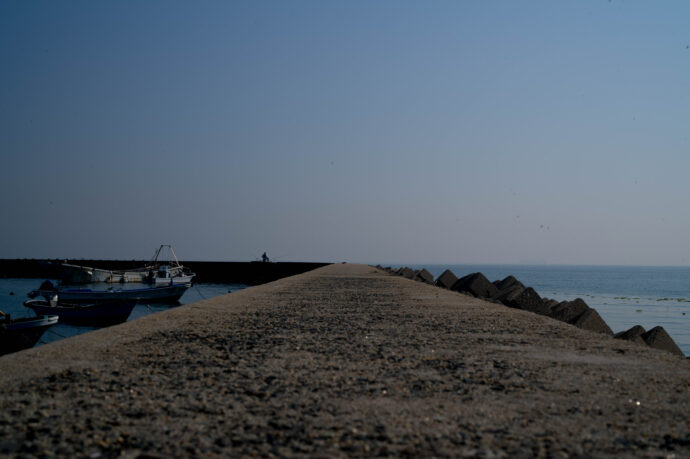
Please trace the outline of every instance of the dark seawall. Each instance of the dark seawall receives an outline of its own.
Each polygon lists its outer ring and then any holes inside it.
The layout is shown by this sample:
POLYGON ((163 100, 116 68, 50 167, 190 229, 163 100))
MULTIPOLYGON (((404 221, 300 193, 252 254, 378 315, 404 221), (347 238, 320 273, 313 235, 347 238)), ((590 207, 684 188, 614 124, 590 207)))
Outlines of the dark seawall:
MULTIPOLYGON (((331 263, 280 262, 276 263, 248 262, 224 262, 185 261, 181 263, 197 274, 195 282, 239 283, 249 285, 258 285, 313 270, 331 263)), ((60 277, 60 264, 64 262, 71 264, 111 270, 122 270, 145 266, 149 262, 142 260, 69 260, 26 259, 0 259, 0 277, 7 278, 35 278, 56 279, 60 277)))

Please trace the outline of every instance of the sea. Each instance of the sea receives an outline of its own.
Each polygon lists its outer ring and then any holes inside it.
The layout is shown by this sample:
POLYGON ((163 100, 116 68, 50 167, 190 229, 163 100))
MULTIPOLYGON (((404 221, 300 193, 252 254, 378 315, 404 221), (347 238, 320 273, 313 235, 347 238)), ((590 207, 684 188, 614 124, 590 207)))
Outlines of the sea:
MULTIPOLYGON (((180 300, 169 304, 137 304, 134 308, 127 321, 134 320, 141 317, 187 304, 237 291, 248 287, 243 284, 221 283, 202 283, 195 284, 184 293, 180 300)), ((34 317, 33 311, 22 304, 28 299, 27 294, 31 291, 37 289, 44 279, 0 278, 0 310, 12 317, 34 317)), ((58 323, 47 330, 36 345, 38 346, 72 336, 98 329, 101 327, 72 325, 62 323, 58 323)), ((103 290, 107 289, 112 284, 90 284, 81 287, 103 290)), ((117 284, 117 288, 142 288, 147 286, 140 284, 132 283, 128 284, 117 284)), ((56 285, 58 281, 53 281, 56 285)))
POLYGON ((428 265, 410 264, 409 267, 415 270, 425 268, 436 277, 448 268, 458 277, 481 271, 490 281, 499 280, 512 275, 525 285, 534 288, 540 296, 562 301, 582 298, 590 307, 595 308, 614 332, 624 331, 639 324, 648 330, 656 326, 662 326, 686 355, 690 357, 690 267, 597 266, 511 265, 428 265))

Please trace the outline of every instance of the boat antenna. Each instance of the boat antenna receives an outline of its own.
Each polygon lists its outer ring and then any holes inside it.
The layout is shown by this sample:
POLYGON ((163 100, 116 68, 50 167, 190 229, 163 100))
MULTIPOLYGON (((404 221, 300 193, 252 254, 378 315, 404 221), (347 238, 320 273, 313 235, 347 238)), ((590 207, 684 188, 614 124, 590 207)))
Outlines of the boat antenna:
POLYGON ((161 251, 165 245, 161 245, 155 252, 151 262, 151 264, 155 265, 156 264, 161 251))
POLYGON ((158 258, 160 255, 161 250, 165 247, 167 247, 172 255, 173 258, 177 267, 181 266, 172 247, 172 245, 168 244, 162 244, 156 251, 152 260, 151 264, 156 265, 158 261, 158 258))
POLYGON ((179 267, 181 266, 172 247, 172 245, 168 245, 168 246, 177 266, 179 267))

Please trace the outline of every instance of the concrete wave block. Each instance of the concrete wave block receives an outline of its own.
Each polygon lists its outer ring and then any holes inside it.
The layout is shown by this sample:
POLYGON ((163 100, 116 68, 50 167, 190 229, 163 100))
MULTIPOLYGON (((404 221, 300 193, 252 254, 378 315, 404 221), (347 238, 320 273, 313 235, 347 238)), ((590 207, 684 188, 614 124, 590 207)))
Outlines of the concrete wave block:
POLYGON ((411 269, 407 267, 403 267, 398 270, 398 274, 408 279, 413 279, 415 276, 415 272, 411 269))
POLYGON ((450 289, 455 283, 458 279, 453 272, 447 269, 436 279, 435 284, 436 286, 445 288, 450 289))
POLYGON ((552 309, 549 315, 553 318, 564 322, 571 323, 575 320, 590 308, 582 299, 578 298, 572 301, 565 301, 560 303, 552 309))
POLYGON ((559 303, 557 300, 544 297, 543 300, 545 307, 546 307, 550 310, 557 306, 559 303))
POLYGON ((684 356, 683 352, 681 350, 663 327, 657 326, 642 335, 643 340, 651 347, 653 348, 667 351, 677 355, 684 356))
POLYGON ((451 288, 451 290, 468 293, 479 298, 493 298, 498 292, 497 287, 490 282, 482 273, 479 272, 470 274, 459 279, 455 282, 451 288))
POLYGON ((525 288, 522 284, 514 284, 506 287, 498 292, 493 298, 498 301, 507 306, 519 295, 524 292, 525 288))
POLYGON ((595 309, 589 308, 571 323, 579 328, 613 336, 613 332, 603 319, 601 317, 595 309))
POLYGON ((522 289, 520 293, 505 303, 507 306, 532 312, 543 315, 547 315, 550 313, 551 309, 545 305, 544 301, 532 287, 522 289))
POLYGON ((416 271, 416 279, 421 281, 425 283, 433 284, 434 280, 433 276, 429 271, 425 269, 421 269, 421 270, 416 271))
POLYGON ((625 331, 619 332, 614 335, 615 338, 635 342, 639 344, 646 344, 642 336, 646 331, 643 326, 637 325, 625 331))
POLYGON ((502 280, 498 281, 499 280, 492 282, 497 288, 500 291, 513 288, 517 286, 525 288, 524 284, 523 284, 513 276, 511 274, 502 280))

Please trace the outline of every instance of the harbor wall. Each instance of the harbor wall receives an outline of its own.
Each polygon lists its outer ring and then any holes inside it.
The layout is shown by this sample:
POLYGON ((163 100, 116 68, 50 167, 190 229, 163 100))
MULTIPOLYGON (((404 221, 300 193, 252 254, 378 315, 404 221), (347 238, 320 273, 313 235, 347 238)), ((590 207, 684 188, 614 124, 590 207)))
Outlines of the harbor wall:
MULTIPOLYGON (((258 285, 313 270, 328 265, 328 263, 286 262, 271 263, 255 262, 219 262, 197 261, 184 261, 181 263, 197 274, 195 281, 200 282, 239 283, 249 285, 258 285)), ((60 278, 60 264, 65 263, 111 270, 122 270, 145 266, 150 261, 144 260, 96 260, 18 259, 0 259, 0 278, 35 278, 56 279, 60 278)))
POLYGON ((668 352, 580 328, 552 318, 386 273, 371 266, 335 264, 263 285, 177 307, 121 324, 0 357, 0 457, 378 457, 690 457, 688 418, 690 411, 690 361, 668 352))

